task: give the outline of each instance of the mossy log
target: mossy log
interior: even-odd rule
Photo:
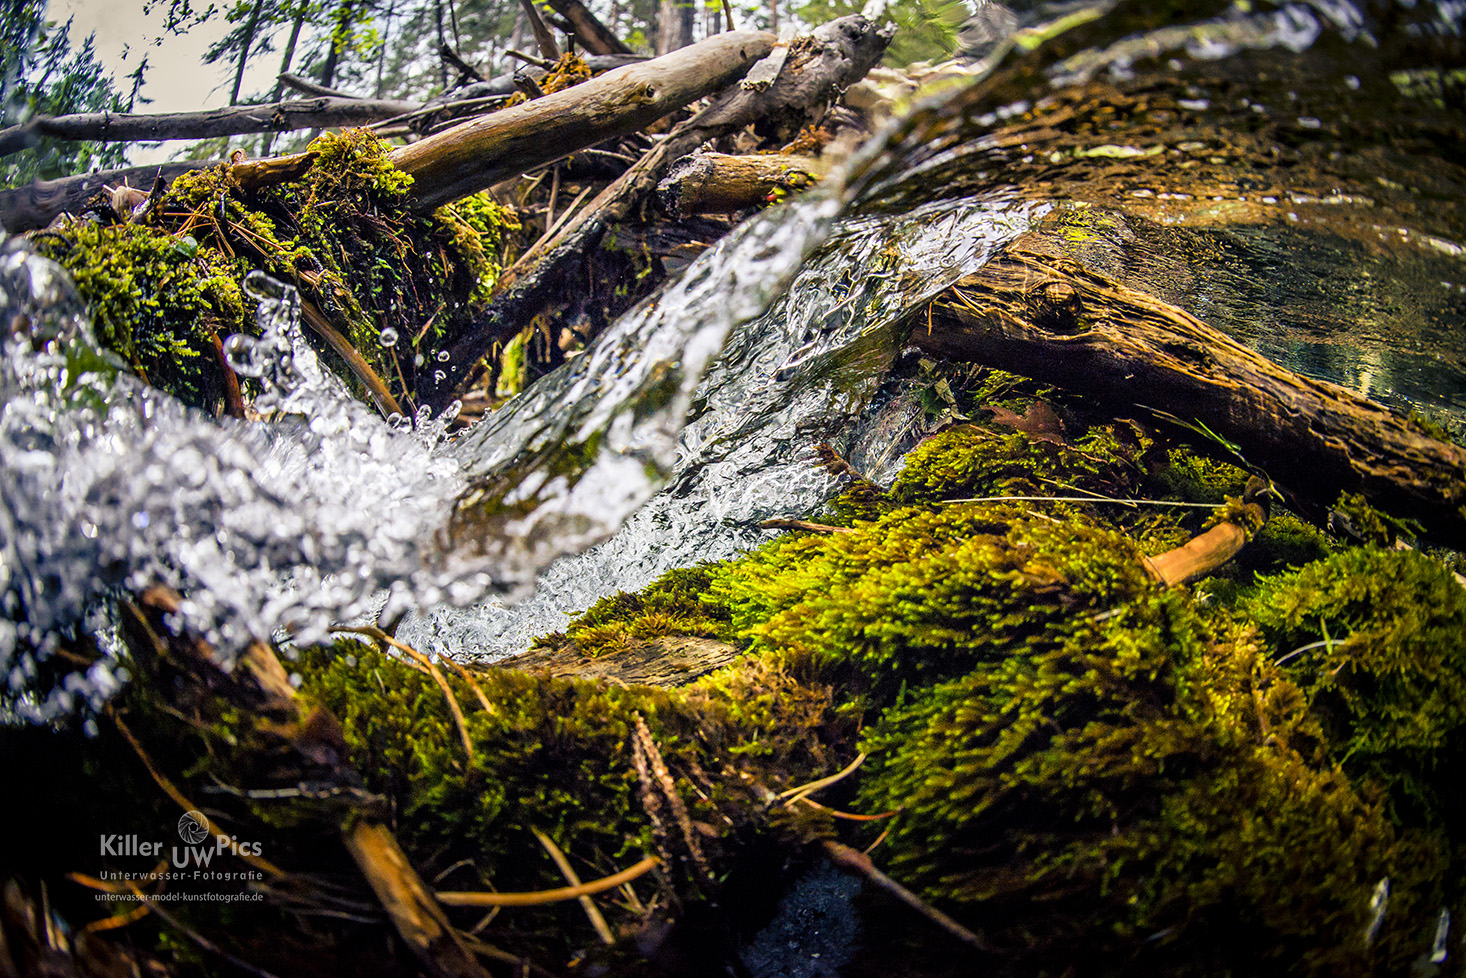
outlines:
[[[298,764],[329,769],[315,774],[337,785],[360,784],[360,777],[346,765],[340,723],[334,716],[301,700],[273,649],[259,641],[251,644],[241,655],[232,677],[214,667],[213,651],[194,638],[169,631],[164,619],[179,614],[180,597],[155,586],[124,608],[123,627],[130,632],[128,643],[144,668],[156,673],[168,660],[224,700],[246,707],[236,713],[236,739],[251,739],[251,725],[277,739],[283,731],[288,753],[298,755]],[[430,973],[445,978],[487,978],[487,974],[466,948],[388,827],[371,813],[360,813],[344,822],[340,838],[401,937]]]
[[[825,168],[809,157],[780,154],[733,155],[711,152],[701,152],[680,160],[657,187],[657,198],[664,210],[674,217],[681,218],[699,214],[725,214],[763,205],[781,194],[803,190],[817,182]]]
[[[149,114],[85,113],[54,117],[41,116],[0,131],[0,157],[31,148],[42,137],[67,140],[122,141],[154,141],[184,139],[200,139],[242,134],[291,131],[295,129],[358,126],[391,118],[420,108],[420,103],[408,101],[320,97],[246,106],[234,106],[194,112]]]
[[[1164,410],[1185,421],[1198,421],[1240,446],[1245,458],[1302,498],[1327,503],[1343,491],[1361,493],[1381,508],[1419,521],[1432,536],[1453,547],[1466,546],[1466,450],[1427,435],[1403,417],[1331,383],[1302,377],[1276,364],[1179,309],[1084,268],[1077,263],[1019,245],[939,298],[913,328],[911,342],[932,354],[1007,369],[1117,403]]]
[[[444,203],[478,191],[526,169],[552,161],[616,135],[637,131],[675,110],[726,86],[772,50],[774,39],[770,34],[747,31],[723,33],[662,57],[612,71],[580,85],[472,120],[392,152],[391,162],[414,178],[413,193],[418,209],[429,211]]]

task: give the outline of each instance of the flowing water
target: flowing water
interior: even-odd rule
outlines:
[[[1466,199],[1462,3],[1360,4],[1320,0],[1282,5],[1196,3],[1183,13],[1150,3],[1048,5],[1024,15],[1030,24],[964,72],[964,88],[921,102],[815,192],[749,220],[557,372],[457,439],[445,437],[446,418],[385,422],[351,399],[302,342],[290,292],[256,277],[263,339],[231,341],[230,359],[264,384],[263,423],[215,422],[150,390],[99,355],[62,273],[15,246],[0,256],[0,316],[27,324],[7,341],[0,369],[0,670],[9,714],[43,720],[101,700],[123,679],[108,662],[72,674],[54,652],[79,632],[105,633],[108,596],[160,582],[187,594],[183,616],[228,655],[253,635],[315,640],[335,621],[408,612],[398,636],[421,648],[469,658],[517,652],[604,594],[639,587],[668,568],[733,555],[767,537],[760,520],[809,514],[833,488],[809,455],[827,441],[884,479],[925,417],[883,381],[900,351],[901,331],[925,301],[1023,236],[1178,305],[1303,372],[1445,412],[1466,410]]]

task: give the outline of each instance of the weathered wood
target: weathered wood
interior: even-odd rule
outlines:
[[[323,96],[250,106],[238,106],[195,112],[151,114],[87,113],[54,117],[40,116],[23,124],[0,130],[0,157],[33,147],[41,137],[107,142],[200,139],[232,135],[368,124],[419,109],[420,103],[395,100],[342,99]]]
[[[413,192],[419,209],[428,210],[477,191],[532,167],[551,162],[610,137],[638,130],[673,111],[726,86],[772,49],[774,37],[761,32],[737,32],[718,35],[658,59],[614,70],[569,89],[469,121],[392,152],[391,162],[414,177]]]
[[[639,684],[670,688],[684,685],[730,662],[741,654],[737,646],[710,638],[677,635],[658,637],[621,650],[589,656],[568,640],[556,647],[543,646],[496,662],[495,666],[535,672],[547,672],[553,676],[571,676],[585,678],[609,678],[630,684]]]
[[[277,77],[277,83],[307,95],[346,99],[352,99],[356,97],[348,93],[321,85],[295,74],[287,72],[282,72]]]
[[[633,54],[633,52],[596,18],[594,14],[579,0],[546,0],[548,6],[562,16],[574,29],[574,37],[588,53],[599,55]]]
[[[1423,434],[1405,418],[1333,384],[1302,377],[1270,361],[1181,310],[1074,264],[1020,245],[940,297],[912,331],[910,342],[933,355],[988,364],[1121,404],[1158,408],[1190,422],[1194,418],[1239,446],[1246,459],[1303,499],[1327,505],[1342,491],[1359,492],[1380,508],[1418,520],[1432,536],[1453,547],[1466,547],[1466,450]]]
[[[217,166],[222,160],[179,162],[116,169],[46,181],[33,181],[30,185],[0,191],[0,224],[8,233],[18,233],[44,227],[61,212],[79,212],[97,193],[110,186],[127,185],[141,188],[150,186],[159,175],[167,182],[190,170]]]
[[[679,218],[708,213],[731,213],[764,204],[780,192],[794,192],[808,188],[819,180],[825,169],[817,160],[808,157],[777,154],[733,155],[709,152],[700,152],[682,159],[672,167],[667,176],[657,187],[658,203],[671,215]]]
[[[792,42],[789,57],[764,49],[785,62],[774,82],[750,87],[742,85],[720,97],[692,119],[681,124],[551,236],[537,244],[500,277],[495,300],[473,327],[448,341],[450,356],[440,386],[420,393],[426,402],[440,409],[454,398],[457,386],[494,342],[514,336],[531,317],[542,312],[552,293],[612,224],[623,219],[652,192],[670,165],[710,139],[729,134],[755,122],[777,117],[783,124],[803,125],[846,87],[863,77],[880,57],[894,32],[853,14],[827,24]],[[692,45],[665,58],[684,58],[702,46]],[[730,32],[711,39],[739,36]]]

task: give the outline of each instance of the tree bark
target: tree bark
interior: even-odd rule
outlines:
[[[392,163],[413,176],[417,209],[426,211],[489,186],[526,169],[554,161],[610,137],[639,130],[667,114],[730,83],[773,48],[772,36],[755,32],[726,33],[665,57],[615,70],[571,88],[464,123],[391,153]]]
[[[660,0],[658,11],[658,26],[656,48],[658,55],[665,55],[688,45],[691,41],[695,19],[695,9],[693,0]]]
[[[684,158],[672,167],[667,176],[657,187],[658,201],[666,212],[677,219],[699,214],[731,213],[768,203],[772,195],[805,189],[819,181],[824,169],[818,161],[807,157],[778,154],[731,155],[709,152],[701,152]]]
[[[587,53],[600,55],[632,54],[631,49],[618,39],[615,34],[599,21],[591,11],[579,0],[546,0],[547,4],[564,18],[575,28],[574,36]]]
[[[250,106],[240,106],[195,112],[136,115],[109,113],[88,113],[55,117],[39,117],[22,125],[0,130],[0,157],[29,148],[42,136],[71,140],[120,141],[152,141],[211,138],[220,136],[287,131],[305,128],[362,125],[420,109],[420,103],[392,100],[346,99],[319,97]]]
[[[1071,388],[1117,404],[1159,408],[1185,421],[1197,420],[1238,445],[1246,459],[1303,499],[1326,505],[1342,491],[1361,493],[1380,508],[1419,521],[1428,533],[1450,547],[1466,548],[1466,450],[1421,433],[1405,419],[1338,386],[1295,375],[1176,308],[1089,271],[1073,262],[1019,246],[940,297],[912,331],[911,342],[929,354],[977,362]]]

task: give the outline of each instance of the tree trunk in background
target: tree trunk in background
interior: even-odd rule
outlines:
[[[777,34],[779,29],[779,21],[778,0],[769,0],[770,18],[770,32]]]
[[[441,51],[447,44],[443,21],[443,0],[434,0],[434,14],[436,33],[438,43],[437,50]],[[447,67],[445,62],[439,57],[440,86],[443,92],[447,92],[449,84]]]
[[[281,58],[280,75],[288,73],[291,67],[306,13],[306,0],[300,0],[299,6],[296,8],[289,37]],[[262,139],[260,157],[267,157],[271,155],[276,134],[268,133]],[[270,99],[271,102],[279,102],[283,94],[284,84],[278,77]]]
[[[695,25],[695,0],[661,0],[658,13],[658,29],[656,49],[658,55],[663,55],[684,47],[691,43]]]
[[[264,0],[255,0],[242,36],[238,58],[238,62],[233,82],[229,105],[238,105],[242,82],[254,36],[257,30],[264,5]]]
[[[390,35],[391,22],[395,7],[395,0],[388,5],[384,24],[380,50],[377,63],[376,78],[374,88],[374,97],[378,99],[382,98],[384,81],[384,72],[386,56]]]
[[[333,85],[335,72],[339,62],[340,53],[350,35],[356,11],[352,3],[348,0],[339,7],[335,16],[328,52],[319,77],[319,84],[328,88]]]

